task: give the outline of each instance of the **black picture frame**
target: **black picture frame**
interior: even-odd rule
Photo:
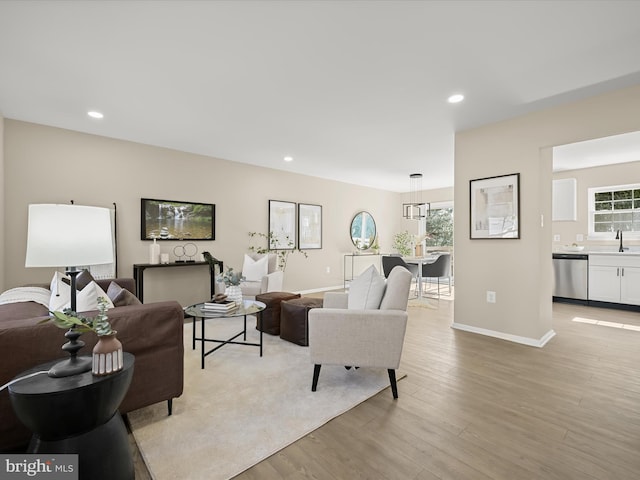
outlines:
[[[470,239],[520,239],[520,173],[513,174],[496,176],[470,180]]]
[[[269,250],[293,250],[296,246],[296,203],[277,200],[269,200],[269,225],[270,239]]]
[[[182,241],[188,240],[192,241],[215,240],[215,204],[169,200],[141,198],[141,240]]]
[[[300,250],[315,249],[322,249],[322,205],[298,203],[298,247]]]

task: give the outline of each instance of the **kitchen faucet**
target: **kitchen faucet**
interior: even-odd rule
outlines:
[[[617,231],[615,239],[619,239],[620,242],[619,247],[619,252],[623,252],[626,250],[623,246],[623,233],[621,229],[617,230]]]

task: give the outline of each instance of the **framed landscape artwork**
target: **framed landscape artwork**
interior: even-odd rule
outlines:
[[[470,239],[520,239],[519,220],[520,207],[519,196],[519,181],[520,173],[485,178],[470,181]]]
[[[141,240],[215,240],[215,204],[141,198]]]
[[[292,202],[273,200],[269,200],[269,231],[272,235],[271,241],[269,247],[272,250],[279,250],[294,249],[296,245],[296,232],[295,228],[296,224],[296,204]]]
[[[318,205],[304,204],[300,203],[298,206],[298,246],[300,250],[309,249],[318,249],[322,248],[322,206]]]

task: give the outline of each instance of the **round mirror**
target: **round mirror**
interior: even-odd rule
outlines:
[[[371,214],[367,212],[363,211],[355,215],[351,223],[350,231],[353,244],[359,250],[367,250],[374,244],[376,237],[376,224]]]

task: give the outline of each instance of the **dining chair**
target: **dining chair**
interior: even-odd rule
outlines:
[[[382,255],[382,263],[383,273],[386,279],[395,266],[399,266],[403,267],[409,271],[412,275],[413,279],[416,283],[416,296],[417,294],[417,288],[418,282],[419,268],[417,264],[410,264],[404,261],[402,257],[398,255]]]
[[[437,289],[438,299],[440,296],[440,278],[448,278],[448,295],[451,295],[451,255],[448,253],[441,253],[435,261],[431,263],[423,264],[421,274],[423,278],[437,278]]]

